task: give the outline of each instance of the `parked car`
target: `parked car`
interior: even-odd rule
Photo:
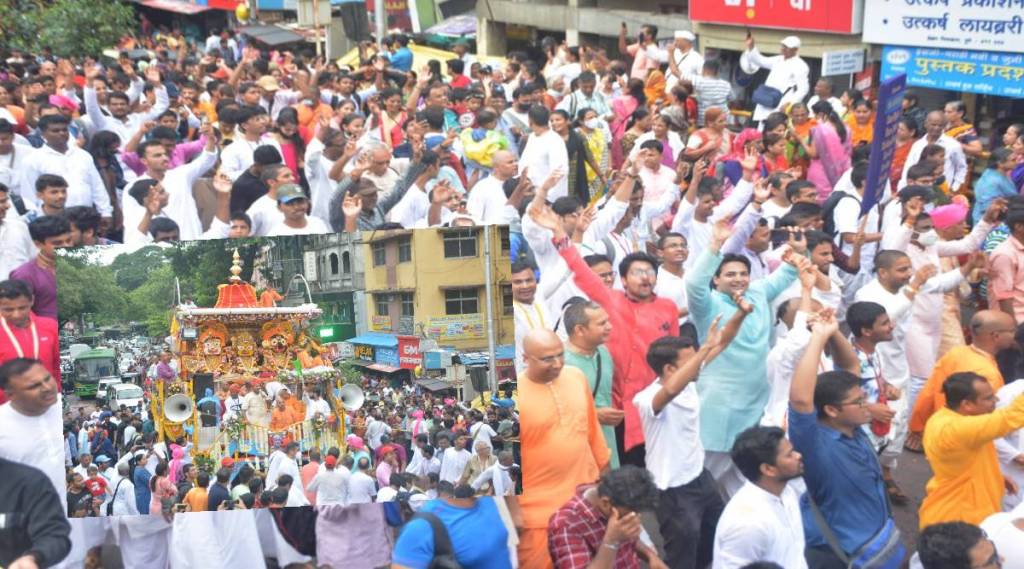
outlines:
[[[109,388],[114,385],[122,383],[121,377],[105,377],[100,379],[97,386],[96,397],[99,401],[104,401],[108,400]]]
[[[111,410],[118,410],[123,406],[128,409],[135,410],[143,403],[144,397],[142,388],[133,384],[122,383],[110,386],[108,390],[108,399]]]

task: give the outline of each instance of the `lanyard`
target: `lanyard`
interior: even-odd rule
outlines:
[[[6,319],[0,316],[0,324],[14,348],[19,358],[26,358],[24,351],[12,331]],[[35,322],[30,320],[30,330],[32,335],[33,345],[33,359],[39,359],[39,338]]]
[[[521,307],[523,314],[527,321],[530,329],[531,330],[537,328],[533,321],[533,320],[527,312],[525,307],[522,303],[514,302],[514,305]],[[537,305],[531,305],[532,310],[536,313],[540,326],[546,328],[546,326],[543,315]]]

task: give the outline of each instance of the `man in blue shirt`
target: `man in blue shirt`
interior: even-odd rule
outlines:
[[[454,497],[439,498],[428,502],[420,508],[419,512],[430,512],[439,518],[448,533],[456,559],[464,569],[512,569],[511,560],[507,542],[508,533],[493,497],[489,496],[475,498],[471,486],[461,485],[456,488]],[[401,569],[428,569],[435,555],[434,533],[429,522],[424,519],[415,518],[405,524],[397,541],[392,555],[393,567]]]
[[[824,348],[839,329],[834,313],[827,310],[813,316],[812,337],[793,375],[790,393],[789,420],[789,437],[795,449],[803,455],[805,463],[804,478],[808,491],[800,500],[807,544],[806,554],[809,567],[830,567],[839,562],[815,520],[808,498],[812,497],[845,554],[850,555],[866,543],[891,519],[881,468],[871,442],[860,427],[870,421],[865,394],[858,376],[845,369],[817,374]]]
[[[390,67],[395,70],[407,73],[412,70],[413,62],[413,54],[408,47],[409,39],[405,34],[396,34],[393,38],[391,46],[394,51],[389,55]]]

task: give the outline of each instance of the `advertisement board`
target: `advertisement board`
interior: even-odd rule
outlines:
[[[399,367],[399,357],[397,348],[387,347],[377,347],[374,360],[376,363],[394,367]]]
[[[1019,54],[893,46],[886,46],[883,51],[881,73],[882,80],[906,73],[908,86],[967,92],[1024,99],[1024,55]]]
[[[421,364],[423,360],[420,350],[420,338],[413,336],[398,336],[398,346],[397,350],[399,361],[398,367],[409,369],[414,369]]]
[[[865,58],[865,53],[863,49],[855,49],[851,50],[831,51],[823,53],[822,62],[822,76],[829,76],[848,75],[861,72],[864,68]]]
[[[729,25],[826,32],[841,34],[856,34],[861,32],[860,20],[857,16],[863,6],[863,0],[689,0],[689,18],[694,21]]]
[[[902,117],[902,100],[906,85],[906,75],[901,75],[882,81],[879,86],[876,105],[877,109],[867,175],[863,197],[861,203],[861,216],[868,212],[884,194],[886,186],[891,183],[891,168],[896,145],[896,136],[899,123]]]
[[[432,317],[428,320],[428,334],[441,342],[457,340],[479,339],[484,338],[484,322],[481,314],[468,314],[454,316]]]
[[[863,42],[884,45],[895,44],[931,48],[944,48],[992,51],[1019,52],[1024,44],[1024,0],[865,0]]]
[[[353,350],[353,354],[356,359],[367,361],[375,361],[374,357],[375,351],[373,346],[359,344],[355,344]]]

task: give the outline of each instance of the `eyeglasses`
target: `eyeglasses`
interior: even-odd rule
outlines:
[[[861,397],[852,401],[845,402],[841,402],[840,405],[841,407],[850,406],[857,406],[862,407],[866,406],[868,402],[866,397]]]
[[[653,269],[632,269],[627,273],[631,276],[640,277],[647,276],[652,277],[656,276],[656,271]]]
[[[989,540],[993,548],[992,556],[982,565],[972,565],[970,569],[985,569],[994,568],[998,569],[1002,567],[1002,560],[993,542]]]

